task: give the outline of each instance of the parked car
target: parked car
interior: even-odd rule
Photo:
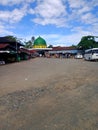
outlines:
[[[83,55],[82,54],[79,54],[75,55],[75,58],[78,59],[82,59],[83,57]]]

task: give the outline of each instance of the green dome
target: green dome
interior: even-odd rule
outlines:
[[[39,36],[36,40],[35,38],[34,45],[33,44],[34,48],[46,48],[47,46],[46,41],[44,39]]]

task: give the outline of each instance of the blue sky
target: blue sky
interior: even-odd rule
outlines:
[[[0,3],[0,36],[12,35],[17,37],[20,39],[24,39],[21,41],[25,41],[31,40],[32,35],[36,38],[39,36],[43,37],[46,41],[48,45],[53,44],[51,45],[58,46],[56,45],[65,46],[69,46],[73,44],[78,44],[81,39],[82,35],[83,36],[89,35],[98,36],[98,1],[96,0],[1,0]]]

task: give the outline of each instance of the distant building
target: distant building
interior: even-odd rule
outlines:
[[[75,47],[66,47],[56,46],[58,47],[53,47],[51,51],[48,52],[51,54],[64,54],[68,53],[73,54],[77,54],[78,52],[77,48]]]
[[[53,47],[51,51],[48,52],[50,56],[51,58],[51,56],[59,58],[61,57],[62,58],[67,58],[74,57],[78,52],[77,48],[75,47],[64,47],[56,46],[58,47]]]

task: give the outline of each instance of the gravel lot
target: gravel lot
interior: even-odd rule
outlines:
[[[31,59],[32,60],[0,66],[0,130],[98,130],[98,62],[89,62],[82,59],[67,59],[41,58]]]

